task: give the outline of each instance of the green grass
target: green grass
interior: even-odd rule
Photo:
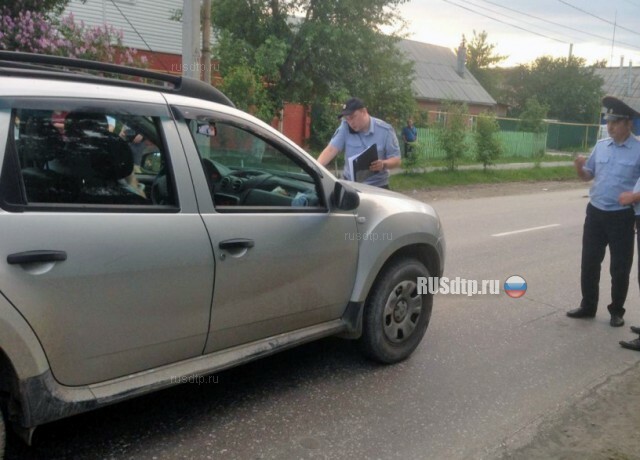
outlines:
[[[392,175],[390,179],[390,187],[394,190],[401,191],[461,185],[497,183],[532,181],[577,181],[576,173],[573,166],[557,166],[555,167],[535,167],[523,169],[507,170],[491,169],[487,171],[479,170],[467,170],[451,171],[441,170],[423,173],[403,173]]]

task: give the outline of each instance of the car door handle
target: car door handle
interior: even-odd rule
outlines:
[[[35,250],[31,251],[28,251],[11,254],[7,256],[7,260],[8,264],[17,264],[36,263],[51,262],[64,261],[67,259],[67,255],[66,251],[44,250]]]
[[[232,239],[226,240],[219,242],[219,248],[225,250],[231,249],[250,248],[254,247],[254,240],[250,239],[241,238]]]

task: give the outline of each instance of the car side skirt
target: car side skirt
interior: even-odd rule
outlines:
[[[339,319],[291,332],[281,334],[237,347],[154,369],[148,370],[109,381],[85,386],[73,387],[60,385],[54,378],[50,370],[40,375],[21,381],[19,385],[20,412],[14,420],[20,428],[31,428],[45,423],[91,410],[185,382],[185,377],[193,378],[210,374],[256,360],[274,353],[325,337],[340,334],[351,328],[343,319]]]

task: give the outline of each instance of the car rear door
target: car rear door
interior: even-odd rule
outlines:
[[[66,385],[83,385],[116,378],[202,354],[208,332],[214,270],[212,251],[207,231],[199,215],[184,154],[166,105],[103,101],[14,98],[0,102],[0,158],[3,163],[0,190],[2,205],[0,212],[0,292],[22,313],[41,341],[56,380]],[[138,152],[162,163],[162,169],[153,173],[127,159],[137,147],[122,133],[135,127],[144,143]],[[131,175],[123,177],[122,168],[130,169],[134,165]]]

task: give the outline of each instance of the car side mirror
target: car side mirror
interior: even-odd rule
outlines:
[[[358,192],[352,187],[345,182],[337,181],[335,184],[332,199],[335,206],[339,209],[347,211],[354,210],[359,206],[360,201]]]
[[[163,166],[163,161],[161,152],[151,152],[143,155],[141,159],[140,169],[144,172],[158,174]]]

